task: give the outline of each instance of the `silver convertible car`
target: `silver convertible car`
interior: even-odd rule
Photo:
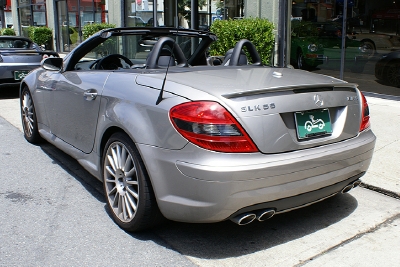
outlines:
[[[30,39],[25,37],[15,36],[0,36],[0,85],[19,84],[24,77],[32,70],[39,67],[42,59],[50,56],[55,57],[59,56],[57,52],[45,50]]]
[[[129,231],[137,231],[154,226],[165,219],[193,223],[208,223],[230,220],[240,225],[248,224],[255,220],[263,221],[277,214],[306,206],[351,189],[361,183],[359,179],[368,169],[373,153],[376,138],[370,128],[368,103],[356,85],[333,78],[300,70],[264,66],[253,44],[247,40],[241,40],[226,55],[223,63],[213,65],[208,56],[208,48],[218,38],[209,32],[162,27],[156,28],[119,28],[103,30],[87,39],[64,58],[48,58],[42,61],[42,67],[31,72],[21,83],[20,92],[21,113],[25,139],[32,143],[38,143],[44,139],[70,155],[94,176],[103,182],[106,202],[115,222],[122,228]]]

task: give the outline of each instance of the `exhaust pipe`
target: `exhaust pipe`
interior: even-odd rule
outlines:
[[[354,188],[360,185],[361,184],[361,180],[359,179],[355,181],[350,184],[349,184],[342,189],[341,192],[342,194],[343,192],[343,194],[348,192]]]
[[[275,215],[275,210],[273,209],[263,209],[265,210],[260,210],[256,212],[256,214],[257,220],[261,222],[269,219]]]
[[[256,219],[256,214],[252,213],[242,213],[244,214],[240,214],[230,219],[233,222],[239,225],[246,225],[252,222]]]
[[[343,194],[349,192],[352,188],[353,190],[354,185],[352,184],[350,184],[346,186],[341,190],[342,195]]]
[[[354,188],[360,185],[361,184],[361,180],[357,179],[359,180],[357,180],[353,182],[353,186]]]

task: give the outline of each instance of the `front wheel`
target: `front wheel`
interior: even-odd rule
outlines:
[[[39,143],[43,140],[39,134],[38,129],[36,113],[32,97],[28,88],[25,86],[21,92],[20,101],[21,118],[22,122],[24,137],[28,142],[35,144]]]
[[[115,222],[123,229],[131,232],[138,231],[155,226],[161,221],[162,217],[157,205],[152,187],[145,169],[144,165],[134,144],[126,134],[122,133],[115,133],[108,141],[105,147],[103,158],[103,167],[104,191],[108,206]]]
[[[306,62],[302,51],[300,50],[298,51],[297,60],[297,66],[299,69],[306,70],[310,70],[311,68]]]

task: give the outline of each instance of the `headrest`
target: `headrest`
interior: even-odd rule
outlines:
[[[166,48],[162,48],[162,49],[160,52],[160,54],[157,62],[158,66],[166,67],[169,66],[174,66],[176,65],[175,60],[173,54],[170,50]]]
[[[234,49],[232,48],[228,50],[225,55],[224,60],[222,64],[224,66],[228,66],[229,64],[230,59],[232,55]],[[242,49],[240,55],[239,60],[239,64],[237,65],[246,65],[248,64],[248,60],[246,55]]]

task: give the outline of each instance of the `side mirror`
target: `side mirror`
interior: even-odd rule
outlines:
[[[63,60],[62,58],[54,57],[50,57],[43,59],[41,63],[41,67],[46,70],[53,71],[59,71],[62,69],[63,65]]]

